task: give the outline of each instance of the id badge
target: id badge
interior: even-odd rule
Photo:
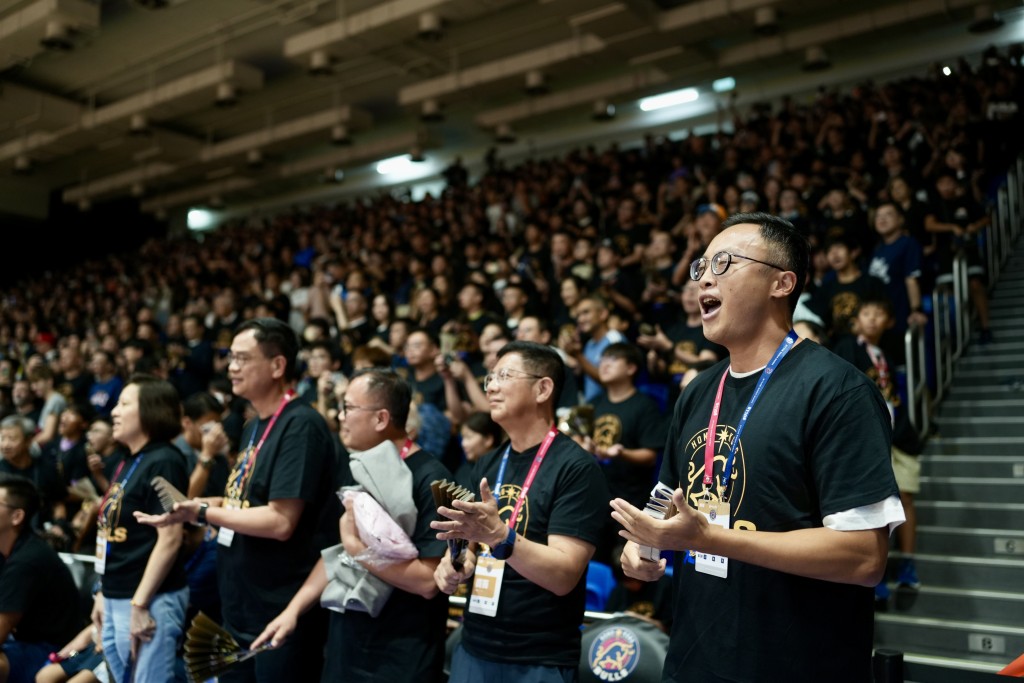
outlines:
[[[492,617],[496,616],[505,565],[505,561],[497,559],[489,555],[482,555],[478,557],[473,580],[473,587],[469,607],[471,613]]]
[[[217,536],[217,543],[225,547],[230,547],[232,543],[235,531],[225,527],[220,527]],[[225,500],[225,507],[232,509],[240,509],[241,507],[240,502],[232,499]]]
[[[108,548],[107,532],[99,529],[96,536],[95,557],[94,570],[99,575],[103,575],[105,571],[105,564]]]
[[[717,502],[703,499],[698,502],[698,512],[704,515],[710,524],[714,524],[726,529],[730,528],[730,506],[728,502]],[[696,571],[721,578],[727,578],[728,558],[698,551],[695,555],[695,565]]]

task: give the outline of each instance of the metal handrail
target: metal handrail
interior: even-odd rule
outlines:
[[[907,393],[907,403],[909,418],[919,438],[925,439],[930,427],[929,394],[927,380],[927,360],[925,348],[925,330],[923,325],[918,324],[910,327],[905,335],[905,345]]]

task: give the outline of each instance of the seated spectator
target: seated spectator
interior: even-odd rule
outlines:
[[[213,497],[221,495],[225,489],[232,464],[229,460],[229,441],[220,421],[222,408],[213,396],[205,392],[199,392],[187,398],[183,403],[182,430],[173,443],[186,457],[186,470],[189,474],[188,497]]]
[[[584,383],[583,397],[585,402],[592,403],[603,393],[598,366],[602,352],[611,344],[625,341],[625,337],[616,330],[610,329],[608,322],[610,314],[609,306],[605,299],[596,294],[586,297],[577,308],[578,326],[577,334],[569,335],[563,332],[560,336],[559,345],[578,363],[583,375]],[[585,344],[581,342],[581,336],[587,336]]]
[[[53,550],[32,531],[32,519],[39,509],[40,501],[39,492],[30,480],[18,476],[0,475],[0,554],[4,561],[0,566],[0,683],[33,683],[36,674],[47,662],[48,655],[73,637],[81,626],[81,617],[78,611],[78,592],[68,568]]]
[[[103,350],[97,350],[92,355],[90,363],[90,370],[93,375],[93,381],[88,391],[89,403],[99,416],[110,416],[111,411],[116,403],[121,390],[124,385],[123,381],[117,373],[114,357],[108,352]]]

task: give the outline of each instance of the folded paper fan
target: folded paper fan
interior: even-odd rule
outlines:
[[[235,664],[242,662],[270,648],[269,642],[259,648],[252,650],[246,650],[240,647],[236,640],[224,629],[201,612],[194,618],[186,636],[184,651],[184,658],[189,680],[193,683],[201,683],[219,675]]]
[[[172,512],[174,508],[174,504],[186,501],[187,497],[169,482],[161,476],[156,476],[151,480],[151,484],[157,492],[160,502],[165,512]]]
[[[459,500],[472,503],[475,499],[475,494],[465,487],[446,480],[436,480],[430,484],[436,508],[451,507],[452,501]],[[449,551],[453,566],[457,570],[461,571],[468,543],[463,539],[449,539],[448,543]]]

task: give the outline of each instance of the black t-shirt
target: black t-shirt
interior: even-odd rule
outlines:
[[[624,401],[613,403],[604,393],[594,402],[594,420],[593,439],[596,445],[607,447],[620,443],[626,448],[646,448],[659,450],[664,446],[666,427],[664,417],[653,399],[638,391]],[[630,462],[622,457],[616,457],[602,463],[611,498],[620,497],[641,508],[645,505],[654,482],[654,465],[640,465]]]
[[[812,309],[821,315],[829,334],[836,337],[851,332],[851,324],[856,315],[860,302],[866,299],[887,299],[885,284],[877,278],[864,273],[851,282],[843,283],[834,277],[825,282],[815,293],[812,303]]]
[[[75,636],[81,627],[78,592],[69,570],[57,554],[46,542],[31,531],[23,531],[13,546],[11,554],[0,566],[0,613],[21,613],[21,618],[13,633],[18,640],[33,643],[46,643],[60,648]]]
[[[241,633],[254,636],[281,612],[304,581],[319,557],[320,548],[315,540],[322,531],[322,511],[333,491],[336,461],[334,447],[325,420],[306,403],[294,400],[287,404],[259,452],[239,495],[236,486],[245,459],[240,455],[229,478],[225,493],[226,499],[241,498],[243,507],[266,506],[271,500],[302,499],[305,505],[298,523],[290,537],[283,541],[235,533],[230,548],[218,544],[218,576],[224,620]],[[256,429],[254,443],[259,443],[270,420],[258,420],[246,424],[240,443],[248,444]]]
[[[824,516],[875,503],[898,494],[890,460],[889,412],[868,377],[821,346],[806,341],[794,347],[778,366],[749,416],[736,456],[730,488],[732,528],[776,532],[822,527]],[[873,623],[871,588],[804,578],[731,559],[726,579],[696,572],[685,551],[675,553],[676,598],[671,640],[662,681],[761,681],[768,671],[773,680],[862,682],[870,679]],[[718,385],[728,362],[723,362],[701,374],[686,388],[677,404],[669,432],[660,480],[670,487],[682,487],[691,506],[701,494],[707,428]],[[715,477],[719,480],[741,416],[760,377],[757,372],[749,377],[727,378],[716,433]]]
[[[151,484],[152,479],[159,475],[181,491],[187,490],[188,480],[184,455],[170,443],[155,442],[146,445],[138,454],[127,456],[108,492],[100,511],[101,527],[109,530],[106,561],[103,583],[103,596],[120,599],[131,598],[141,580],[158,535],[156,528],[138,523],[133,515],[135,511],[156,515],[164,512],[156,491]],[[183,556],[179,555],[157,592],[162,593],[178,590],[186,586]]]
[[[430,600],[395,588],[380,614],[375,618],[364,612],[349,610],[342,614],[331,613],[336,622],[332,630],[332,640],[328,645],[340,667],[339,676],[331,679],[370,683],[383,680],[428,682],[441,680],[444,661],[448,596],[440,592]],[[409,456],[405,461],[413,476],[412,492],[417,511],[415,528],[410,536],[421,558],[441,558],[444,554],[447,543],[438,540],[430,524],[437,516],[430,483],[440,479],[452,479],[451,473],[430,453],[421,450]]]
[[[472,656],[491,661],[577,667],[580,657],[580,630],[585,604],[585,572],[574,589],[564,596],[557,596],[533,583],[506,563],[497,614],[494,618],[465,612],[463,645]],[[597,546],[609,511],[609,497],[602,473],[591,455],[566,436],[559,434],[554,440],[536,475],[522,509],[515,531],[532,541],[546,544],[550,535],[570,536]],[[497,491],[499,511],[507,522],[540,444],[521,453],[511,452],[501,489]],[[474,481],[478,483],[484,475],[493,487],[506,445],[478,460]]]
[[[43,457],[55,470],[58,478],[62,485],[66,487],[73,481],[88,477],[89,473],[87,464],[86,443],[84,439],[77,441],[66,450],[62,449],[61,444],[62,440],[58,437],[50,442],[43,450]]]
[[[418,404],[427,403],[432,404],[442,411],[446,409],[446,399],[444,389],[444,382],[440,375],[435,372],[425,379],[421,381],[416,379],[414,374],[410,372],[408,380],[413,394],[413,401]]]

